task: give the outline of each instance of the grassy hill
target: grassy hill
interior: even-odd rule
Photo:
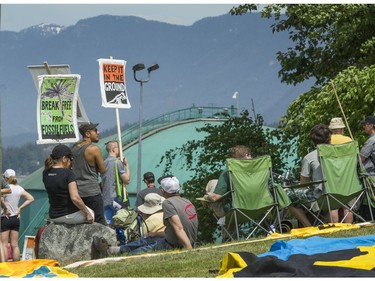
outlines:
[[[122,260],[89,266],[84,267],[70,268],[68,270],[82,277],[156,277],[216,277],[220,267],[220,263],[225,253],[230,252],[243,251],[250,252],[257,254],[268,252],[270,247],[276,240],[264,240],[250,239],[245,241],[240,241],[218,245],[206,245],[190,251],[178,251],[170,253],[159,253],[144,255],[124,256]],[[341,238],[374,234],[375,230],[374,226],[369,226],[356,229],[343,230],[329,234],[320,235],[324,237]]]

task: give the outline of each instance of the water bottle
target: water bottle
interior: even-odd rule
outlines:
[[[289,182],[289,180],[290,170],[288,169],[284,177],[284,186],[286,186]]]
[[[276,232],[275,227],[274,225],[270,225],[269,229],[270,229],[268,233],[270,236],[271,234]]]
[[[288,181],[289,179],[290,170],[288,169],[285,176],[285,180]]]
[[[120,243],[120,247],[122,245],[124,245],[126,244],[126,240],[124,232],[124,228],[122,227],[118,227],[116,230],[117,235],[117,239]]]

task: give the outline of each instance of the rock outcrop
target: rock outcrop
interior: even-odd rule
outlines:
[[[58,261],[61,265],[65,265],[79,261],[105,257],[108,245],[117,246],[116,234],[115,230],[98,223],[73,225],[52,223],[46,227],[41,236],[38,249],[38,258],[45,259],[53,259]]]

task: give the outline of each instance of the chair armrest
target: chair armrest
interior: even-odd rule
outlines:
[[[288,188],[292,189],[296,188],[300,188],[314,185],[326,182],[326,180],[317,180],[319,181],[315,181],[307,182],[302,184],[298,184],[289,186],[283,186],[283,188]]]
[[[203,197],[196,198],[197,201],[201,201],[210,203],[212,201],[210,201]]]
[[[209,203],[213,203],[220,202],[229,195],[230,195],[231,191],[229,191],[227,192],[221,196],[218,200],[214,201],[207,200],[207,199],[203,197],[199,197],[195,199],[198,201],[201,201]]]
[[[230,191],[226,192],[225,194],[223,194],[221,198],[214,202],[218,202],[222,201],[222,200],[230,195],[232,191]]]

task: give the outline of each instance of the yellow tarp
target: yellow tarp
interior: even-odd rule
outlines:
[[[360,226],[354,224],[342,223],[332,223],[328,224],[324,224],[323,228],[315,227],[308,227],[302,228],[292,229],[290,233],[292,238],[298,237],[302,237],[311,236],[315,235],[328,234],[339,231],[344,230],[352,229],[356,228],[360,228]]]
[[[0,277],[52,277],[65,278],[65,277],[72,278],[76,278],[80,276],[69,272],[65,270],[58,267],[58,261],[54,260],[46,259],[35,259],[33,260],[27,260],[15,262],[4,262],[0,263]]]

